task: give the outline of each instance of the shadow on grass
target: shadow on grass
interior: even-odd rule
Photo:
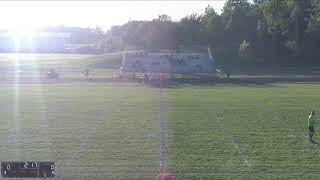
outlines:
[[[275,82],[254,81],[242,79],[228,79],[230,80],[224,79],[185,79],[179,78],[181,79],[174,79],[163,81],[151,81],[147,83],[145,83],[149,86],[157,88],[166,88],[170,89],[183,88],[187,86],[208,86],[227,85],[231,85],[251,87],[257,88],[276,87],[281,87],[274,84],[271,84]]]
[[[315,84],[320,84],[320,77],[318,76],[296,77],[298,76],[279,76],[277,77],[237,77],[228,79],[224,78],[177,78],[169,79],[165,81],[157,81],[157,80],[146,83],[150,86],[160,88],[158,87],[167,88],[181,88],[187,86],[193,85],[198,86],[205,86],[228,85],[232,85],[250,87],[260,88],[273,87],[283,87],[276,84],[279,83],[302,84],[310,83]]]
[[[142,83],[148,86],[158,88],[170,88],[168,89],[182,88],[188,86],[215,86],[219,85],[238,86],[253,87],[257,88],[276,87],[283,87],[276,83],[304,84],[320,84],[320,77],[237,77],[229,79],[223,78],[178,78],[168,79],[163,81],[155,80],[144,82],[142,78],[130,79],[117,80],[113,78],[99,78],[87,79],[80,77],[76,78],[72,78],[63,77],[65,78],[53,79],[49,79],[45,78],[39,79],[23,79],[19,80],[18,84],[26,84],[30,83],[34,84],[59,83],[71,83],[80,82],[103,83],[113,82],[124,83]],[[7,79],[3,80],[0,80],[0,84],[16,84],[17,82],[13,79]]]

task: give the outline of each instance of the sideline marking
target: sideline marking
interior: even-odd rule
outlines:
[[[215,119],[219,121],[219,125],[220,127],[223,131],[226,137],[228,137],[230,144],[232,144],[237,151],[239,155],[241,160],[243,161],[245,165],[249,167],[252,166],[250,162],[248,161],[248,157],[244,154],[243,153],[240,148],[239,144],[234,140],[234,138],[231,133],[229,133],[227,129],[225,127],[223,119],[220,117],[218,117],[214,109],[213,108],[209,108],[209,104],[207,103],[206,103],[208,106],[208,110]]]
[[[221,129],[223,130],[224,134],[228,139],[230,144],[234,146],[234,147],[237,151],[241,160],[242,160],[245,166],[251,167],[253,165],[248,161],[248,157],[242,152],[240,147],[238,143],[235,140],[233,136],[227,129],[224,124],[223,118],[219,117],[218,116],[216,112],[212,107],[207,100],[208,99],[201,99],[203,103],[204,102],[205,102],[207,107],[208,107],[208,111],[214,119],[218,120],[220,128]],[[198,94],[198,92],[194,90],[192,91],[196,94]],[[209,108],[210,107],[212,108]]]

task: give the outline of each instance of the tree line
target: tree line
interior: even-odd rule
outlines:
[[[210,47],[217,60],[226,63],[280,63],[278,64],[320,63],[320,0],[227,0],[220,15],[210,6],[206,7],[203,13],[199,14],[195,13],[182,18],[180,21],[173,21],[169,16],[164,14],[151,21],[130,21],[123,25],[119,26],[113,26],[106,34],[100,43],[101,49],[105,52],[109,52],[121,50],[124,48],[135,49],[163,49],[180,50],[184,47],[203,46]]]

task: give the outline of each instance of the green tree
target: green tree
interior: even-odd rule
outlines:
[[[305,57],[304,59],[309,61],[310,62],[315,63],[319,63],[320,61],[319,59],[320,55],[320,49],[319,45],[320,39],[320,0],[312,0],[311,2],[311,6],[309,18],[307,20],[308,25],[307,26],[306,37],[305,35],[304,51],[305,51],[303,55]]]
[[[268,29],[268,32],[271,34],[272,38],[272,54],[273,60],[278,60],[279,50],[282,48],[281,45],[282,36],[286,34],[288,32],[289,20],[289,12],[287,4],[288,3],[284,0],[266,0],[261,3],[261,5],[262,11],[265,18]]]
[[[172,21],[171,17],[169,15],[165,14],[162,14],[158,16],[158,20],[160,21],[169,22],[167,21]]]
[[[199,44],[203,43],[205,38],[203,35],[203,30],[201,22],[201,16],[197,15],[199,14],[194,13],[194,14],[189,15],[181,19],[179,23],[178,36],[179,43],[182,44],[190,45]]]
[[[224,26],[224,32],[223,41],[226,43],[224,48],[228,49],[229,58],[234,59],[240,57],[238,56],[239,44],[244,40],[251,42],[255,41],[256,37],[257,19],[256,14],[254,14],[254,7],[246,0],[228,0],[225,4],[221,16],[222,22]]]
[[[228,50],[229,49],[225,48],[228,44],[229,43],[225,41],[226,37],[226,34],[224,28],[224,24],[223,24],[221,16],[219,16],[211,6],[207,6],[204,13],[201,17],[201,25],[204,33],[205,39],[204,43],[209,45],[209,46],[214,53],[216,58],[217,56],[219,60],[220,59],[225,59],[225,56],[229,54]]]
[[[311,1],[310,16],[308,20],[307,31],[310,32],[315,32],[319,30],[320,28],[320,0],[313,0]]]
[[[308,23],[307,21],[310,15],[311,5],[311,0],[302,0],[304,1],[298,0],[289,0],[288,2],[288,6],[291,7],[291,17],[293,21],[294,25],[295,35],[297,57],[301,58],[303,54],[303,46],[305,34],[307,27]]]

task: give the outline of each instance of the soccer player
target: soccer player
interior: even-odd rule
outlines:
[[[314,139],[313,141],[314,132],[315,134],[314,126],[316,119],[315,115],[315,111],[312,111],[310,115],[309,116],[308,120],[309,134],[309,139],[310,143],[315,143]]]
[[[229,70],[227,73],[227,78],[229,81],[230,77],[231,74]]]

